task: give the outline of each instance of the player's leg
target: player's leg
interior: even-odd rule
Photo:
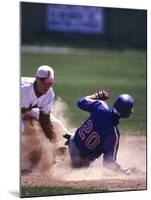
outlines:
[[[82,167],[86,167],[89,166],[89,165],[91,161],[87,159],[83,158],[80,156],[80,152],[79,151],[75,145],[74,140],[74,136],[71,136],[71,137],[69,141],[68,148],[69,146],[69,154],[71,159],[72,165],[72,167],[78,168]]]

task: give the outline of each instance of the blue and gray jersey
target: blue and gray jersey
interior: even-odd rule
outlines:
[[[105,107],[104,102],[98,101],[88,101],[84,98],[81,98],[78,102],[77,104],[79,108],[90,113],[90,115],[86,121],[82,124],[80,128],[78,128],[75,134],[74,141],[74,142],[80,153],[81,157],[86,158],[93,160],[97,158],[102,154],[103,154],[103,158],[104,162],[114,162],[116,161],[116,157],[119,145],[119,140],[120,134],[117,125],[119,122],[117,118],[113,115],[111,110],[106,106]]]

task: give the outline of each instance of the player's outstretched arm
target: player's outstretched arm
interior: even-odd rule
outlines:
[[[56,136],[55,132],[54,132],[52,124],[50,118],[50,114],[46,114],[42,112],[40,112],[39,119],[41,126],[47,138],[52,142],[56,142],[57,137]]]
[[[87,96],[84,97],[79,99],[77,103],[77,105],[80,109],[90,112],[92,112],[93,109],[97,107],[95,106],[97,106],[99,101],[103,103],[101,104],[104,104],[105,107],[108,107],[107,102],[104,100],[107,100],[109,97],[108,93],[104,90],[100,90],[102,91],[98,91],[98,92],[91,95]]]

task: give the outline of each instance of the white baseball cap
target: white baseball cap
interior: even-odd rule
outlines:
[[[37,74],[36,75],[37,77],[45,79],[44,81],[47,82],[51,82],[51,83],[55,82],[54,79],[54,71],[50,66],[46,65],[44,65],[40,66],[37,70]]]

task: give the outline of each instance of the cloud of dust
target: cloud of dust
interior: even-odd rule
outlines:
[[[48,172],[50,168],[51,165],[52,167],[54,160],[54,150],[53,146],[45,136],[42,130],[38,121],[36,120],[32,120],[32,125],[30,121],[26,120],[24,121],[25,125],[25,132],[23,136],[21,138],[21,157],[20,162],[21,160],[21,171],[26,172]]]
[[[25,129],[25,133],[22,135],[21,140],[21,171],[26,173],[30,172],[35,173],[47,173],[52,174],[52,171],[54,171],[54,166],[56,166],[56,161],[62,152],[58,151],[62,147],[67,149],[64,144],[65,143],[65,139],[63,138],[63,134],[73,131],[72,124],[68,121],[70,120],[65,119],[64,115],[67,109],[67,105],[59,98],[54,103],[54,108],[53,112],[51,116],[51,121],[52,123],[57,136],[57,141],[58,139],[57,145],[52,144],[46,137],[38,121],[39,120],[34,119],[30,120],[24,120]]]
[[[108,170],[104,169],[102,166],[102,159],[101,157],[91,164],[89,168],[73,169],[71,166],[69,155],[67,150],[65,154],[60,154],[55,150],[61,147],[65,147],[64,143],[65,139],[61,136],[67,132],[75,129],[69,121],[69,119],[64,118],[64,114],[68,106],[59,98],[54,105],[53,116],[51,117],[54,128],[57,134],[58,140],[58,145],[52,145],[49,141],[45,136],[37,120],[33,120],[33,127],[29,122],[25,122],[25,128],[26,132],[22,139],[21,150],[21,169],[31,169],[32,173],[37,173],[41,174],[44,173],[56,179],[63,180],[77,181],[80,180],[90,180],[113,179],[117,178],[117,174]],[[118,163],[125,167],[135,167],[145,173],[146,171],[146,142],[145,138],[141,137],[133,136],[122,136],[121,138],[117,160]],[[126,177],[119,175],[118,178]]]
[[[131,168],[135,167],[138,171],[137,175],[132,173],[131,175],[117,174],[109,170],[103,168],[102,163],[102,157],[101,157],[91,164],[89,168],[73,169],[71,168],[70,164],[70,160],[69,158],[63,161],[58,162],[58,165],[55,166],[54,174],[53,175],[54,177],[59,179],[73,181],[88,180],[92,180],[113,179],[130,179],[134,178],[135,179],[141,177],[145,177],[146,171],[146,142],[144,137],[132,136],[122,136],[119,150],[117,158],[117,162],[123,167]]]
[[[145,136],[131,136],[126,135],[121,137],[119,151],[118,159],[121,165],[128,167],[135,167],[141,171],[144,172],[146,172],[146,140]]]
[[[73,126],[69,118],[65,117],[65,113],[67,113],[68,109],[68,105],[59,97],[56,98],[58,99],[54,102],[52,114],[62,123],[62,127],[63,125],[65,129],[65,131],[71,132],[75,130],[75,128],[73,128]]]

